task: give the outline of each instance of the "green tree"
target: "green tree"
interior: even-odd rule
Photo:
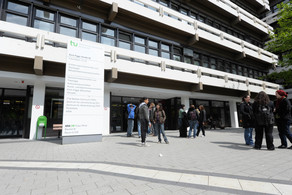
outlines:
[[[292,64],[292,1],[290,1],[286,3],[282,3],[278,5],[279,10],[278,17],[278,27],[273,30],[273,33],[270,34],[271,41],[267,42],[267,48],[268,50],[277,54],[281,54],[282,56],[279,60],[278,64],[281,66],[291,66]]]
[[[274,72],[268,75],[263,77],[263,79],[268,81],[271,82],[277,83],[282,85],[285,88],[292,88],[292,69],[288,70],[279,72]]]

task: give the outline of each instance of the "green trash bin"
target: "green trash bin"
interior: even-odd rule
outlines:
[[[36,131],[36,140],[38,137],[38,131],[39,127],[45,128],[44,134],[44,138],[46,138],[47,121],[47,117],[45,116],[40,116],[39,118],[38,116]]]

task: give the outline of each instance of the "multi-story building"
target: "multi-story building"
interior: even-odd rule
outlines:
[[[265,0],[247,0],[244,4],[240,1],[218,0],[101,0],[97,1],[81,0],[0,0],[0,44],[0,81],[1,105],[0,136],[21,136],[32,139],[35,137],[35,127],[38,116],[45,115],[48,119],[47,135],[57,135],[52,129],[53,124],[62,124],[67,45],[67,41],[73,37],[92,44],[101,45],[104,49],[104,107],[105,123],[102,134],[107,134],[120,131],[126,131],[126,103],[138,104],[141,97],[149,97],[151,101],[162,103],[167,114],[166,129],[177,129],[177,109],[180,104],[185,104],[188,109],[189,104],[202,105],[206,107],[208,117],[211,116],[225,126],[239,127],[237,105],[245,93],[249,93],[253,96],[262,90],[272,96],[278,88],[277,84],[262,81],[258,78],[268,73],[269,69],[277,63],[277,55],[264,50],[264,43],[272,27],[259,19],[261,13],[269,10],[269,2]]]

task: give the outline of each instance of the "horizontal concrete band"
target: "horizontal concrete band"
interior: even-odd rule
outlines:
[[[183,184],[191,184],[235,190],[268,194],[292,194],[292,186],[286,184],[267,182],[257,181],[244,179],[240,179],[223,177],[202,175],[196,174],[180,173],[168,171],[154,170],[142,168],[133,167],[100,163],[88,163],[54,162],[41,162],[1,161],[0,164],[0,168],[17,168],[21,169],[25,168],[40,169],[52,169],[56,170],[60,169],[67,170],[72,170],[77,169],[75,170],[95,171],[126,175],[131,176],[138,177],[142,177],[146,179],[162,180],[168,182],[175,182]]]

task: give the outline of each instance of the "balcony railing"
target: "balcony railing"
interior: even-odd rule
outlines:
[[[190,34],[190,36],[197,36],[227,48],[238,52],[239,53],[244,53],[248,56],[263,61],[267,63],[276,64],[277,62],[278,56],[273,54],[247,42],[226,33],[183,14],[180,13],[149,0],[130,0],[126,1],[114,0],[100,0],[108,4],[117,3],[120,8],[126,10],[130,11],[138,15],[141,15],[149,19],[172,27]],[[265,25],[265,28],[272,28],[260,20],[254,17],[250,14],[229,1],[222,0],[218,3],[224,3],[223,7],[229,6],[232,11],[236,10],[236,14],[241,14],[242,19],[248,18],[254,23]]]
[[[197,84],[201,83],[205,85],[244,91],[250,90],[252,92],[266,91],[267,93],[272,95],[279,85],[263,81],[212,69],[167,59],[146,54],[106,45],[102,45],[105,49],[105,69],[109,70],[113,68],[117,68],[119,72],[148,76]],[[66,63],[66,48],[68,40],[76,38],[23,26],[2,21],[0,21],[0,32],[6,35],[28,38],[36,41],[34,42],[29,42],[24,39],[19,39],[1,36],[0,39],[0,54],[7,55],[29,58],[35,58],[35,56],[42,56],[45,61],[51,61],[61,63]],[[62,47],[53,47],[54,44],[64,46]],[[100,43],[90,42],[93,44],[98,44]]]

